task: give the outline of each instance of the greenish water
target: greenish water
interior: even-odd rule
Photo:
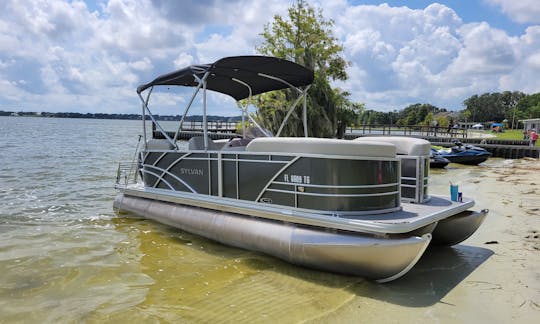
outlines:
[[[140,122],[127,121],[0,117],[1,153],[0,169],[0,322],[55,322],[119,320],[137,319],[198,322],[250,320],[271,321],[277,320],[300,321],[337,307],[352,295],[345,289],[360,279],[303,270],[260,254],[227,247],[169,227],[143,220],[116,217],[111,208],[115,193],[113,185],[118,160],[131,160],[140,130]]]
[[[382,308],[369,306],[373,299],[409,307],[423,307],[435,304],[460,280],[490,256],[486,249],[467,247],[431,252],[431,260],[422,261],[411,273],[396,284],[380,285],[355,277],[342,276],[300,268],[261,254],[227,247],[176,229],[145,220],[118,217],[111,211],[115,193],[113,185],[118,160],[131,160],[140,130],[140,122],[128,121],[0,117],[0,323],[81,322],[268,322],[291,323],[310,321],[331,321],[333,312],[346,311],[350,318],[360,318]],[[466,168],[435,172],[433,178],[434,188],[446,192],[449,176],[458,177],[469,174],[482,178],[482,170]],[[441,262],[450,264],[450,270],[427,281],[424,273],[434,267],[434,259],[440,272]],[[352,300],[366,307],[349,310]],[[452,267],[456,262],[462,266],[458,274]]]

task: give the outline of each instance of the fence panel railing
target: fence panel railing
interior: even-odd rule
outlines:
[[[467,138],[467,130],[459,128],[449,128],[433,126],[409,125],[405,126],[391,125],[364,124],[347,128],[347,133],[351,134],[366,135],[379,135],[412,136],[423,136],[446,137],[450,137]]]

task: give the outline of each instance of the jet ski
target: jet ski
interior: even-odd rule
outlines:
[[[458,141],[454,142],[455,146],[450,148],[438,150],[439,155],[447,159],[453,163],[457,163],[469,165],[477,165],[487,160],[492,154],[488,152],[485,149],[471,145],[465,144]]]
[[[430,168],[443,168],[450,163],[450,161],[444,157],[441,156],[435,148],[431,148],[430,155]]]

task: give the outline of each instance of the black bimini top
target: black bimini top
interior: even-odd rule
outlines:
[[[286,83],[296,87],[306,86],[313,82],[314,76],[312,71],[300,65],[287,60],[265,56],[238,56],[223,58],[211,64],[189,66],[177,71],[162,75],[149,83],[141,85],[137,88],[138,94],[155,85],[171,85],[197,87],[199,83],[194,76],[202,78],[206,72],[210,73],[207,79],[207,89],[226,94],[231,96],[237,100],[245,99],[250,95],[248,87],[232,79],[239,80],[249,85],[253,95],[290,87]]]

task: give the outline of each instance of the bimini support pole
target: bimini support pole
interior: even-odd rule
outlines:
[[[147,95],[146,100],[143,100],[143,99],[139,93],[139,97],[142,99],[142,118],[143,128],[144,146],[146,150],[147,137],[146,134],[146,110],[145,108],[148,104],[150,96],[153,90],[153,87],[151,87]]]
[[[180,121],[179,127],[178,128],[175,134],[174,141],[176,142],[183,125],[183,123],[191,106],[193,102],[200,90],[203,84],[202,80],[206,80],[208,73],[206,73],[203,77],[202,79],[198,77],[195,75],[193,75],[198,82],[198,84],[188,104]]]
[[[232,78],[232,80],[241,84],[247,87],[249,92],[248,100],[246,104],[247,105],[244,105],[240,104],[240,108],[242,111],[242,133],[244,139],[246,136],[245,131],[246,133],[245,124],[245,116],[247,116],[249,120],[250,121],[267,137],[271,137],[271,134],[270,134],[259,125],[248,112],[248,108],[250,103],[251,103],[252,94],[252,90],[249,84],[246,83],[241,80],[234,78]]]
[[[208,134],[207,115],[207,110],[206,93],[206,89],[207,85],[206,81],[206,77],[209,73],[210,72],[206,72],[205,76],[202,81],[203,83],[203,128],[204,146],[204,150],[207,151],[208,149]]]
[[[147,111],[149,116],[154,124],[156,125],[159,130],[174,148],[176,145],[174,141],[170,138],[166,132],[161,126],[155,119],[148,106],[148,100],[153,87],[152,87],[147,97],[147,100],[145,101],[140,93],[138,93],[138,95],[143,104],[143,128],[145,140],[145,149],[146,147],[146,138],[145,111]]]
[[[310,85],[303,90],[298,89],[300,88],[293,87],[293,89],[296,89],[299,93],[300,91],[300,95],[291,106],[288,111],[276,135],[278,137],[279,137],[283,129],[294,109],[298,104],[303,97],[304,99],[306,95],[307,97],[307,92],[310,87]],[[307,113],[305,113],[303,119],[304,133],[307,138]],[[305,104],[305,99],[304,102]]]
[[[307,117],[307,90],[306,88],[306,92],[303,96],[303,119],[304,133],[304,137],[308,137]]]
[[[242,116],[242,122],[241,120],[242,126],[242,138],[245,138],[246,136],[246,129],[245,125],[246,121],[245,120],[247,105],[245,107],[241,105]]]
[[[252,89],[250,85],[243,81],[236,78],[232,78],[232,80],[243,85],[247,88],[249,93],[248,100],[245,106],[241,104],[240,103],[240,107],[242,111],[242,137],[245,138],[246,136],[245,118],[247,115],[250,120],[252,120],[251,119],[247,113],[247,110],[252,98]],[[255,124],[260,128],[257,124],[256,122]]]
[[[307,117],[307,92],[311,85],[308,85],[303,91],[299,88],[294,86],[288,82],[282,79],[269,75],[262,73],[258,73],[259,76],[264,77],[278,81],[283,83],[287,85],[291,88],[296,90],[300,94],[299,96],[288,111],[276,135],[278,138],[288,119],[292,113],[294,109],[299,102],[302,97],[304,99],[303,104],[303,116],[302,118],[303,122],[304,136],[308,138]]]

